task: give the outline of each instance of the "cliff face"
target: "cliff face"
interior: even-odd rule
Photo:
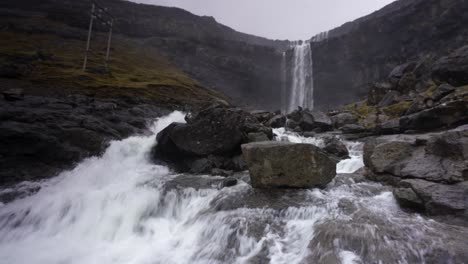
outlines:
[[[381,10],[331,31],[327,40],[313,44],[312,48],[314,64],[315,101],[318,108],[328,108],[358,100],[364,97],[367,93],[369,83],[379,80],[387,76],[394,67],[407,61],[424,57],[440,56],[462,46],[467,43],[468,35],[468,0],[399,0]]]
[[[238,32],[216,22],[214,18],[197,16],[181,9],[147,5],[118,0],[100,0],[100,4],[108,9],[116,19],[115,24],[115,33],[137,40],[145,47],[155,48],[179,68],[207,88],[212,88],[225,94],[235,103],[244,106],[250,106],[272,110],[279,107],[280,76],[281,56],[279,50],[285,50],[288,45],[288,41],[275,41]],[[19,0],[14,2],[1,3],[0,8],[37,12],[51,20],[66,24],[69,26],[87,30],[89,21],[90,2],[85,0]],[[98,22],[95,30],[106,31]]]

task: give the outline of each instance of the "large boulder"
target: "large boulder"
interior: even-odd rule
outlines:
[[[353,114],[344,112],[346,113],[340,113],[331,117],[332,123],[333,123],[333,127],[337,129],[346,125],[352,124],[356,124],[358,121],[356,117]]]
[[[302,188],[323,187],[333,180],[336,174],[336,162],[323,151],[321,149],[310,144],[297,144],[286,142],[263,142],[242,145],[243,156],[246,162],[250,172],[252,186],[256,188]]]
[[[429,109],[424,110],[410,115],[404,116],[400,119],[400,127],[402,131],[414,130],[415,131],[426,131],[441,128],[449,128],[464,124],[468,122],[468,101],[464,100],[458,100],[441,104]]]
[[[332,137],[330,138],[326,138],[324,141],[324,146],[323,150],[330,154],[337,160],[347,159],[351,157],[349,157],[349,152],[345,144],[337,138],[336,137]]]
[[[180,172],[207,173],[215,168],[238,171],[245,168],[234,161],[241,153],[240,144],[256,141],[270,140],[273,136],[271,129],[262,125],[255,116],[236,108],[230,108],[219,105],[207,107],[196,113],[188,115],[186,119],[187,123],[173,123],[163,130],[157,136],[157,143],[152,152],[153,159],[156,161],[164,161]]]
[[[297,125],[303,131],[325,132],[332,129],[332,122],[326,113],[319,111],[312,111],[306,110],[299,108],[288,115],[289,120],[288,121],[288,125],[292,130],[291,123]]]
[[[468,125],[447,132],[412,136],[404,135],[371,139],[364,145],[364,162],[369,171],[367,175],[372,180],[384,181],[397,187],[394,193],[401,205],[422,211],[429,214],[462,213],[467,217],[468,173]]]
[[[463,216],[468,218],[468,181],[467,181],[452,185],[436,183],[428,181],[416,179],[408,179],[400,182],[400,187],[394,190],[394,194],[398,202],[403,206],[425,212],[431,215],[440,215],[453,214]]]
[[[384,82],[382,83],[376,83],[372,84],[369,88],[367,103],[370,105],[377,105],[384,97],[387,93],[389,91],[394,87],[391,83]]]
[[[286,116],[279,114],[280,115],[276,115],[269,120],[266,124],[268,126],[274,128],[278,128],[285,127],[287,119]]]
[[[432,73],[432,78],[436,81],[440,83],[446,82],[454,86],[460,86],[468,84],[468,45],[457,50],[453,53],[448,56],[440,58],[433,66]]]

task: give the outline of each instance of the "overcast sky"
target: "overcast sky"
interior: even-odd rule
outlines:
[[[179,7],[188,10],[195,14],[213,16],[219,22],[233,28],[238,31],[275,39],[287,39],[291,40],[308,39],[316,34],[339,26],[346,22],[350,21],[373,12],[394,1],[395,0],[132,0],[136,2]]]

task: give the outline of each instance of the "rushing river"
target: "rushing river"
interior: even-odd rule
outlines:
[[[1,190],[0,194],[15,193],[23,196],[11,202],[0,205],[0,264],[107,264],[238,263],[449,263],[458,263],[452,252],[454,245],[465,246],[467,230],[463,228],[451,226],[401,211],[388,187],[367,181],[359,174],[340,174],[325,190],[254,190],[249,186],[247,173],[238,174],[241,183],[231,188],[220,188],[221,177],[178,175],[171,173],[168,168],[152,164],[147,157],[156,137],[152,135],[131,137],[125,140],[112,142],[103,155],[85,160],[74,169],[45,182],[23,183],[13,188]],[[337,169],[339,173],[351,173],[362,167],[362,144],[346,142],[351,152],[351,159],[340,162]],[[158,120],[151,129],[155,134],[173,121],[183,122],[183,113],[176,112]],[[304,138],[276,129],[276,134],[284,140],[321,145],[320,139]]]

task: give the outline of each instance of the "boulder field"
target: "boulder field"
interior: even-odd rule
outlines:
[[[310,144],[297,144],[273,141],[272,127],[282,124],[286,124],[286,117],[278,113],[272,113],[261,111],[247,112],[237,108],[216,104],[188,114],[186,118],[186,123],[172,123],[157,135],[157,143],[151,153],[153,160],[157,163],[165,163],[178,172],[186,172],[198,174],[210,174],[220,176],[229,176],[236,172],[249,170],[251,174],[252,186],[262,188],[282,187],[299,188],[323,187],[333,179],[336,173],[336,162],[349,156],[345,145],[333,136],[326,137],[323,150]],[[313,128],[324,129],[324,121],[329,123],[327,129],[331,127],[331,122],[326,114],[299,109],[293,113],[295,120],[310,132]]]
[[[364,146],[364,161],[367,168],[367,179],[388,183],[394,186],[394,195],[402,206],[424,212],[430,215],[440,215],[453,214],[468,220],[468,125],[456,129],[440,133],[383,137],[370,140]]]

